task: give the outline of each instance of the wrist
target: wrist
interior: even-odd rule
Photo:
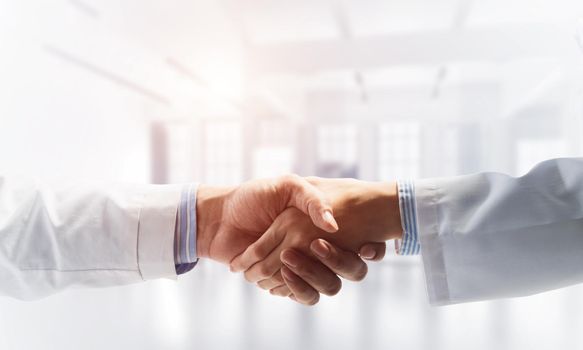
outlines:
[[[333,205],[334,215],[338,222],[341,231],[352,232],[365,242],[382,242],[402,236],[398,191],[396,182],[369,182],[350,179],[323,179],[311,178],[312,182],[327,194]]]
[[[215,237],[221,225],[223,214],[225,201],[232,189],[228,187],[221,187],[200,185],[197,194],[196,213],[197,211],[197,256],[200,258],[208,258],[210,254],[210,248]]]
[[[402,237],[402,229],[399,204],[398,190],[396,182],[367,182],[365,185],[365,190],[362,195],[365,197],[366,205],[366,211],[370,213],[369,223],[366,231],[371,238],[384,241]]]
[[[383,200],[379,202],[379,213],[382,222],[380,226],[384,228],[383,234],[386,240],[398,238],[403,238],[403,228],[401,224],[401,211],[399,207],[399,191],[396,180],[389,182],[381,182],[377,184],[380,198]]]

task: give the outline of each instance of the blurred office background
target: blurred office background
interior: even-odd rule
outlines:
[[[581,155],[583,151],[583,26],[583,2],[564,0],[250,0],[53,0],[0,0],[0,173],[33,175],[47,181],[64,180],[175,183],[193,181],[216,184],[235,184],[251,178],[289,173],[374,180],[446,176],[482,171],[498,171],[521,176],[536,162],[552,157]],[[24,303],[0,297],[0,349],[552,349],[583,348],[583,288],[579,286],[526,298],[435,308],[428,307],[419,257],[398,257],[391,253],[382,263],[371,265],[368,279],[358,285],[347,282],[338,297],[324,298],[318,306],[309,309],[271,296],[229,273],[226,267],[207,261],[177,281],[159,281],[101,290],[71,290],[37,302]]]

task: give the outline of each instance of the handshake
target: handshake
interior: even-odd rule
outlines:
[[[366,182],[350,179],[303,178],[295,175],[289,175],[275,179],[251,181],[232,188],[200,186],[197,197],[197,255],[202,258],[208,258],[230,265],[232,272],[243,272],[248,281],[279,296],[288,297],[302,304],[312,305],[318,302],[320,294],[335,295],[341,288],[340,276],[349,280],[362,280],[367,272],[365,260],[381,260],[385,253],[385,241],[401,237],[402,231],[396,182]]]

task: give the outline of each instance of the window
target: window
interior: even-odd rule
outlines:
[[[440,160],[434,172],[435,176],[452,176],[459,175],[459,133],[457,128],[451,127],[446,127],[441,130],[441,134],[438,136],[441,143],[441,151],[439,152]]]
[[[379,167],[378,171],[380,180],[394,180],[404,178],[415,178],[419,176],[420,153],[420,129],[417,123],[394,122],[396,123],[384,123],[380,125],[379,132],[379,146],[378,161]]]
[[[152,182],[157,184],[170,183],[176,183],[192,181],[193,177],[193,130],[190,124],[177,122],[156,122],[151,125],[151,158]]]
[[[356,126],[348,124],[342,124],[338,125],[328,125],[320,126],[317,130],[317,149],[318,161],[316,173],[320,176],[329,177],[357,177],[357,154],[358,150],[357,139],[358,135]]]
[[[242,180],[243,163],[242,149],[243,145],[242,128],[241,123],[234,121],[223,121],[219,122],[208,122],[205,126],[205,147],[204,151],[205,167],[204,171],[205,175],[205,181],[210,184],[218,184],[227,185],[240,183]]]
[[[329,125],[318,127],[318,157],[319,161],[329,163],[336,163],[348,165],[352,165],[356,162],[357,146],[357,130],[355,126],[346,124],[347,125]]]
[[[253,176],[255,178],[275,177],[281,175],[294,172],[295,153],[293,147],[294,143],[295,129],[293,125],[288,120],[273,119],[269,120],[263,120],[257,125],[257,129],[254,141],[254,148],[252,156]]]

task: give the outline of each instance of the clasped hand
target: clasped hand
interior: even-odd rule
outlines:
[[[251,181],[237,188],[220,191],[200,188],[197,209],[214,207],[215,219],[201,214],[199,221],[199,255],[230,264],[232,272],[244,272],[246,279],[275,295],[286,296],[302,304],[312,305],[318,302],[320,294],[335,295],[341,288],[341,277],[355,281],[363,279],[368,271],[364,260],[380,260],[384,257],[386,240],[398,237],[401,233],[396,187],[395,183],[373,183],[347,179],[302,178],[297,176],[286,176],[278,179]],[[213,232],[209,240],[206,236],[208,232]]]

